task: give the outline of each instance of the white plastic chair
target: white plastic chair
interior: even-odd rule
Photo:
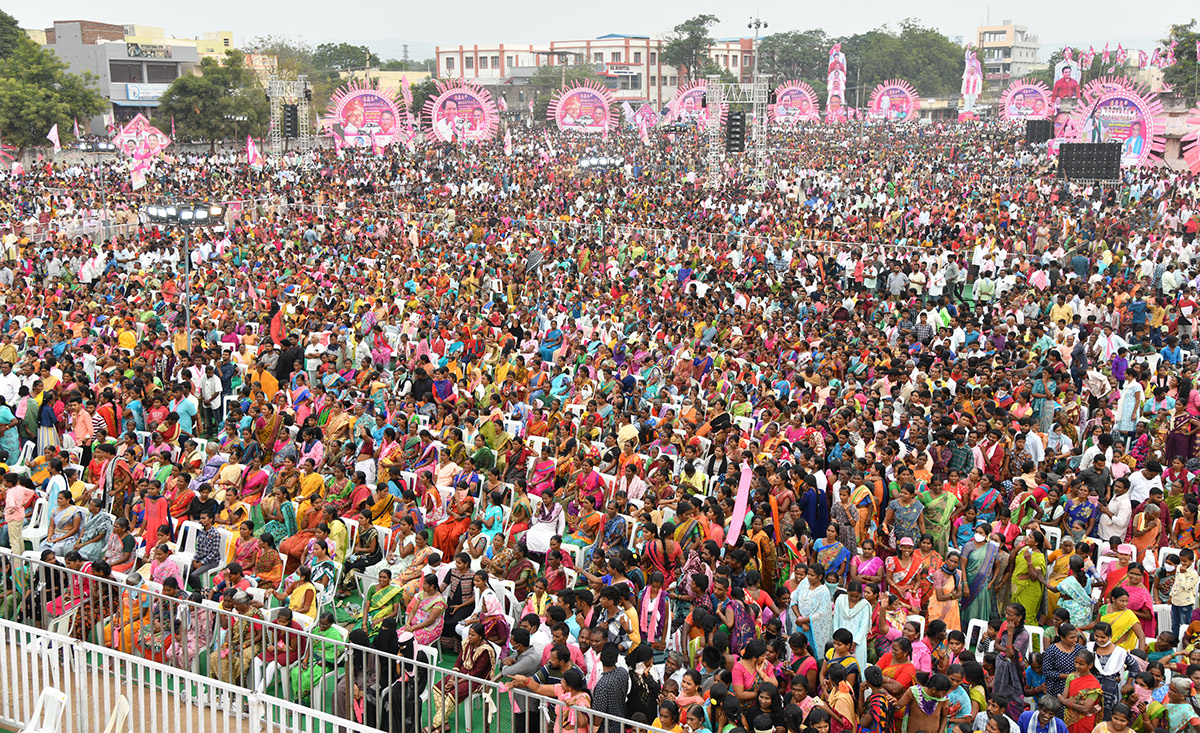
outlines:
[[[33,712],[26,726],[22,729],[21,733],[60,733],[68,699],[66,694],[59,690],[47,687],[41,690]]]
[[[207,571],[201,576],[201,582],[203,587],[210,587],[216,575],[224,570],[226,566],[234,560],[235,556],[237,536],[229,530],[219,526],[217,529],[222,541],[221,545],[222,549],[220,564],[217,567]]]
[[[48,535],[49,525],[48,501],[40,496],[35,502],[28,524],[23,530],[23,539],[30,544],[30,549],[37,550]],[[21,552],[25,548],[12,548],[17,552]]]
[[[1030,635],[1030,642],[1029,653],[1030,655],[1044,651],[1045,647],[1045,628],[1033,626],[1025,626]]]
[[[126,722],[130,713],[131,706],[127,698],[122,694],[118,698],[113,710],[109,717],[104,733],[124,733],[127,731]]]
[[[1060,528],[1047,526],[1042,526],[1041,530],[1045,535],[1048,548],[1052,550],[1058,548],[1060,544],[1062,536],[1062,531]]]
[[[178,549],[170,558],[180,566],[185,583],[188,579],[198,546],[198,536],[203,527],[197,522],[185,521],[180,526],[177,542]]]
[[[1153,612],[1158,631],[1171,630],[1171,612],[1172,606],[1169,604],[1153,604]]]

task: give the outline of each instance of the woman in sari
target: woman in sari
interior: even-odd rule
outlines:
[[[669,588],[674,587],[677,574],[683,562],[683,554],[681,548],[673,538],[673,525],[668,523],[659,528],[652,524],[642,525],[654,536],[643,545],[642,551],[643,557],[650,562],[652,572],[656,571],[662,574],[664,579],[664,585]]]
[[[401,632],[407,631],[413,634],[417,644],[424,646],[431,646],[442,636],[446,606],[446,597],[439,591],[437,576],[431,573],[423,576],[420,580],[420,592],[413,596],[406,609],[406,623],[400,628]]]
[[[250,513],[249,507],[239,499],[239,490],[235,487],[231,487],[225,491],[224,501],[219,507],[214,523],[227,529],[249,519]]]
[[[218,615],[218,627],[227,630],[224,643],[209,655],[208,666],[209,676],[225,682],[245,686],[249,676],[252,661],[262,649],[265,620],[260,610],[251,606],[250,596],[243,591],[234,597],[234,610],[240,615]]]
[[[475,573],[473,580],[475,605],[473,614],[458,624],[455,630],[463,641],[467,640],[468,631],[473,624],[480,623],[484,626],[483,637],[502,647],[507,646],[510,631],[508,621],[502,603],[490,586],[490,576],[486,571],[480,570]]]
[[[369,507],[371,518],[371,523],[379,527],[391,528],[393,521],[393,514],[396,503],[396,497],[388,491],[386,483],[381,483],[377,485]]]
[[[1127,567],[1126,576],[1119,587],[1129,592],[1128,609],[1137,616],[1146,638],[1153,639],[1157,636],[1157,626],[1153,608],[1154,602],[1152,595],[1146,586],[1146,573],[1144,567],[1139,563],[1132,563]]]
[[[249,461],[241,475],[239,488],[239,494],[247,506],[253,507],[265,501],[264,492],[270,480],[270,475],[267,470],[263,468],[259,459],[255,458]]]
[[[261,448],[264,461],[270,461],[274,456],[277,442],[284,427],[285,418],[283,412],[275,410],[273,406],[268,405],[266,409],[270,411],[262,419],[262,424],[256,432],[257,441]],[[277,399],[283,399],[282,395],[277,395]]]
[[[1044,538],[1041,533],[1035,531],[1031,536],[1016,540],[1018,544],[1012,578],[1011,602],[1021,604],[1026,610],[1026,623],[1032,625],[1037,623],[1039,610],[1046,581],[1046,559],[1043,553]]]
[[[1099,517],[1099,511],[1093,503],[1089,501],[1087,487],[1081,483],[1071,488],[1072,493],[1070,501],[1066,505],[1064,514],[1062,519],[1064,536],[1069,535],[1077,545],[1091,534]]]
[[[794,622],[808,638],[810,648],[817,650],[824,649],[832,634],[833,603],[824,581],[826,570],[820,563],[814,563],[808,567],[806,579],[801,581],[796,589],[791,595],[791,608]]]
[[[407,557],[408,563],[401,571],[397,571],[395,577],[395,584],[403,588],[403,599],[405,603],[419,592],[421,580],[430,556],[434,554],[437,550],[427,542],[428,535],[426,531],[413,533],[413,542],[411,554]]]
[[[287,499],[284,489],[280,486],[276,486],[269,498],[263,501],[262,506],[265,523],[262,532],[273,537],[277,546],[285,540],[295,534],[297,529],[294,503]]]
[[[1127,651],[1131,651],[1136,648],[1146,649],[1146,639],[1138,618],[1132,611],[1128,609],[1129,593],[1123,588],[1117,588],[1112,591],[1110,603],[1101,609],[1099,621],[1107,625],[1111,630],[1111,639],[1113,643]],[[1096,624],[1088,624],[1081,628],[1086,629],[1093,628]]]
[[[932,593],[929,600],[927,619],[931,621],[936,619],[945,622],[947,631],[961,631],[960,610],[960,601],[963,591],[959,565],[961,559],[958,551],[952,549],[947,552],[944,563],[932,573]]]
[[[582,507],[577,516],[570,513],[570,503],[566,513],[567,533],[563,538],[564,543],[582,547],[590,547],[595,543],[604,525],[605,515],[597,510],[592,497],[584,497],[581,503]]]
[[[104,643],[111,648],[127,653],[133,653],[133,642],[144,623],[149,620],[151,611],[151,599],[149,595],[138,591],[145,588],[145,580],[136,573],[127,577],[126,586],[120,593],[120,599],[117,612],[104,628]]]
[[[1170,462],[1177,457],[1186,462],[1197,455],[1196,447],[1197,443],[1196,436],[1200,431],[1200,421],[1188,412],[1186,400],[1178,400],[1171,418],[1169,430],[1165,443],[1165,461]]]
[[[826,529],[826,535],[824,539],[818,539],[814,544],[817,560],[821,564],[825,566],[827,573],[838,575],[839,579],[844,579],[848,572],[851,558],[851,553],[838,539],[840,528],[838,524],[831,522]],[[761,518],[756,516],[755,519],[761,522]]]
[[[530,493],[541,497],[549,490],[554,489],[554,484],[556,464],[554,458],[548,455],[538,455],[530,468],[527,482]]]
[[[766,519],[761,516],[755,516],[751,521],[749,539],[758,547],[758,562],[763,586],[767,588],[775,588],[777,583],[778,561],[777,549],[772,534],[766,531]]]
[[[465,481],[455,487],[454,495],[450,500],[448,508],[448,518],[439,524],[434,531],[434,545],[444,558],[451,557],[455,554],[462,536],[470,523],[475,500],[468,492],[469,486]]]
[[[79,541],[74,549],[88,562],[94,562],[104,557],[108,538],[112,531],[113,523],[112,515],[103,511],[103,502],[97,497],[88,502],[88,511],[80,529]]]
[[[1069,733],[1092,733],[1103,707],[1103,692],[1099,681],[1093,674],[1094,654],[1086,649],[1078,652],[1075,659],[1075,672],[1067,676],[1065,683],[1065,691],[1056,697],[1064,706],[1064,719]]]
[[[1057,586],[1070,575],[1070,559],[1074,554],[1075,546],[1073,540],[1069,537],[1063,537],[1059,547],[1050,553],[1047,559],[1047,575],[1046,584],[1047,588],[1045,616],[1050,617],[1058,606],[1059,593],[1050,589]]]
[[[67,491],[60,491],[56,496],[56,506],[51,512],[47,537],[40,545],[41,550],[52,549],[57,556],[64,556],[74,549],[79,540],[83,522],[81,507],[71,505],[71,493]],[[103,543],[100,550],[103,551]]]
[[[920,613],[921,607],[920,591],[918,585],[918,578],[923,564],[914,555],[915,544],[911,537],[902,537],[898,543],[898,555],[887,558],[885,562],[889,591],[914,613]]]
[[[184,585],[183,577],[178,564],[170,559],[171,553],[170,547],[163,542],[153,548],[150,553],[151,560],[137,571],[157,583],[161,584],[168,578],[174,578],[177,586],[182,589]]]
[[[76,600],[81,600],[71,628],[71,636],[85,642],[96,626],[110,617],[119,598],[118,592],[108,564],[102,559],[83,567],[90,567],[90,574],[107,584],[84,578],[76,589],[80,595],[73,595]]]
[[[565,513],[563,507],[556,499],[552,484],[548,492],[542,496],[542,502],[533,516],[533,523],[526,533],[524,538],[527,546],[531,552],[544,553],[549,550],[551,537],[564,535],[566,527]]]
[[[495,649],[486,641],[484,623],[473,623],[464,634],[465,642],[453,668],[457,675],[447,676],[430,692],[430,701],[434,710],[429,726],[424,733],[432,733],[442,728],[456,710],[458,704],[479,688],[471,684],[470,679],[490,680],[496,661]]]
[[[118,517],[113,524],[113,531],[109,534],[105,547],[104,559],[114,571],[124,573],[130,571],[136,562],[136,539],[129,530],[129,520],[124,517]]]
[[[258,538],[254,536],[254,525],[252,521],[244,521],[238,527],[238,536],[235,542],[234,560],[240,564],[244,569],[252,570],[255,566],[262,549]]]
[[[257,587],[272,590],[279,586],[282,581],[284,567],[284,563],[276,549],[275,536],[265,532],[259,536],[260,551],[251,574],[257,581]]]
[[[968,475],[967,483],[970,487],[970,500],[977,512],[977,521],[990,523],[996,520],[996,509],[1003,497],[997,489],[993,486],[990,478],[983,475],[979,469],[972,469]]]
[[[511,508],[508,523],[507,533],[511,541],[523,540],[526,532],[530,529],[533,516],[532,505],[526,491],[526,484],[524,478],[518,478],[513,484],[513,494]]]
[[[369,588],[363,600],[362,616],[359,625],[372,636],[378,632],[381,622],[386,618],[392,618],[396,617],[402,605],[401,601],[402,589],[392,583],[392,572],[386,568],[380,570],[377,582]]]
[[[325,495],[327,504],[332,505],[337,511],[339,515],[350,513],[355,509],[350,502],[350,498],[356,487],[355,481],[346,474],[345,466],[335,462],[332,466],[332,474],[326,481]]]
[[[1092,621],[1093,609],[1091,594],[1092,588],[1092,576],[1085,571],[1086,559],[1080,555],[1073,555],[1068,562],[1069,573],[1065,578],[1056,584],[1047,583],[1047,590],[1057,594],[1057,607],[1067,611],[1072,624],[1078,628],[1082,627]]]

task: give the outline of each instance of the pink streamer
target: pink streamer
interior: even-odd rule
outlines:
[[[751,483],[752,471],[748,464],[742,463],[741,472],[738,490],[735,501],[735,505],[729,531],[726,537],[726,543],[731,546],[735,545],[743,527],[748,508],[748,501]]]

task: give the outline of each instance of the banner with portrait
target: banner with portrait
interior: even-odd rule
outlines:
[[[364,82],[352,82],[337,89],[331,97],[326,112],[320,120],[320,126],[326,135],[337,138],[340,144],[357,147],[387,146],[400,138],[402,117],[395,99],[395,90],[375,88]]]
[[[137,160],[147,160],[157,156],[170,145],[171,139],[159,129],[151,124],[147,118],[138,112],[129,122],[124,125],[113,139],[114,144],[124,153]]]
[[[490,140],[496,135],[499,125],[498,111],[491,94],[481,87],[463,81],[449,82],[436,82],[437,94],[430,97],[426,102],[424,113],[426,130],[442,142],[457,141],[461,142]]]
[[[810,85],[802,81],[793,80],[782,83],[775,89],[776,102],[770,108],[771,120],[773,124],[784,126],[792,126],[800,123],[820,119],[818,102],[815,92]]]
[[[1077,106],[1073,114],[1073,121],[1078,143],[1120,143],[1122,147],[1121,164],[1124,168],[1143,166],[1160,157],[1165,148],[1165,110],[1155,94],[1147,89],[1116,89]]]
[[[560,89],[548,106],[548,119],[554,123],[559,130],[592,133],[606,133],[616,122],[612,113],[613,97],[609,90],[595,83],[581,83],[569,88]]]
[[[710,115],[714,110],[707,106],[707,80],[698,80],[688,85],[679,87],[667,106],[667,111],[663,121],[667,124],[675,124],[696,125],[703,127],[707,126]]]
[[[883,82],[876,86],[871,95],[868,106],[868,112],[873,118],[891,121],[904,121],[916,118],[919,114],[919,102],[914,89],[909,83],[903,80],[895,79]]]
[[[1053,111],[1049,87],[1037,80],[1023,79],[1011,82],[1001,95],[999,113],[1002,120],[1019,121],[1033,119],[1047,119]]]

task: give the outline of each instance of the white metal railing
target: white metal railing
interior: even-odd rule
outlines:
[[[69,698],[62,728],[63,733],[101,733],[119,696],[124,695],[132,707],[124,730],[114,733],[173,733],[278,731],[374,733],[373,727],[269,695],[257,693],[210,678],[51,632],[0,619],[0,725],[19,730],[30,720],[40,690],[47,686],[62,690]]]

